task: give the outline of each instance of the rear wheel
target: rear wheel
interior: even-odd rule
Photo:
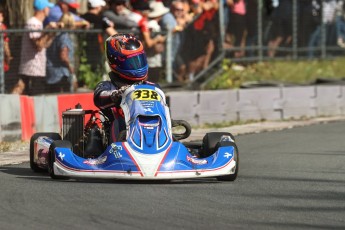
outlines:
[[[41,172],[46,171],[38,166],[35,161],[34,156],[34,151],[35,151],[34,147],[34,143],[39,137],[44,136],[45,136],[55,141],[56,140],[61,140],[61,136],[57,133],[49,132],[44,132],[40,133],[36,133],[31,137],[30,142],[30,150],[29,148],[30,156],[30,168],[35,172]]]
[[[68,177],[63,176],[55,175],[54,169],[55,155],[55,148],[59,147],[63,148],[67,148],[72,149],[72,145],[70,141],[62,140],[57,140],[52,143],[49,149],[48,168],[49,175],[54,179],[68,179]]]

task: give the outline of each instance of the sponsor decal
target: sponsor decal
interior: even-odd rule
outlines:
[[[114,155],[114,157],[118,159],[122,157],[121,153],[119,152],[122,150],[122,146],[118,145],[117,145],[113,143],[112,145],[111,143],[111,148],[109,152]]]
[[[64,160],[65,154],[61,154],[63,153],[61,151],[58,156],[61,160],[62,162]]]
[[[209,162],[205,159],[198,159],[188,156],[187,155],[187,160],[193,164],[200,165],[204,165],[208,163]]]
[[[142,106],[149,109],[153,108],[155,104],[154,103],[153,101],[142,101],[141,104]]]
[[[226,152],[224,155],[224,157],[228,159],[229,157],[232,158],[233,154]]]
[[[105,163],[106,159],[107,161],[107,156],[104,156],[104,157],[93,159],[88,159],[83,162],[84,164],[93,165],[99,165]]]
[[[153,113],[152,109],[150,108],[145,108],[144,110],[145,112],[149,112]]]

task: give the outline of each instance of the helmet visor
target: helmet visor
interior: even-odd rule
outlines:
[[[129,56],[125,58],[122,60],[120,59],[119,65],[118,67],[124,70],[135,70],[140,69],[147,66],[147,61],[146,56],[143,51],[139,54],[133,55],[134,56]]]

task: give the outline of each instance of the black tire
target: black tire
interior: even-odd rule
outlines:
[[[201,156],[203,157],[207,157],[213,154],[217,149],[217,145],[220,141],[221,137],[225,135],[230,136],[235,142],[235,140],[234,136],[230,133],[226,132],[209,132],[211,133],[206,133],[203,139],[203,143]]]
[[[61,136],[57,133],[49,132],[40,132],[42,133],[37,133],[33,134],[30,140],[30,150],[29,148],[30,155],[30,168],[35,172],[42,172],[47,171],[39,167],[38,166],[34,161],[34,144],[35,140],[36,140],[41,136],[45,136],[50,138],[54,140],[61,140]]]
[[[52,179],[68,179],[68,177],[55,175],[53,166],[55,161],[55,156],[54,152],[56,147],[68,148],[72,150],[72,144],[70,141],[62,140],[57,140],[52,143],[49,149],[48,167],[48,172]]]
[[[233,142],[234,143],[225,142],[221,142],[218,147],[227,146],[234,146],[234,159],[236,163],[236,166],[234,174],[226,175],[217,177],[217,180],[222,181],[235,181],[237,177],[239,169],[239,153],[237,145]]]
[[[182,143],[185,147],[195,149],[201,149],[202,147],[202,142],[200,141],[190,141],[188,142],[184,142]]]
[[[172,120],[172,127],[176,127],[180,126],[184,127],[185,131],[184,133],[178,134],[173,134],[173,138],[176,142],[177,141],[188,138],[190,136],[191,132],[191,127],[189,123],[187,121],[183,120]]]

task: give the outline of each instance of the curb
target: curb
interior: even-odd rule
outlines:
[[[29,162],[29,148],[26,150],[15,152],[6,152],[0,153],[0,166],[7,165],[24,163],[25,162]]]

